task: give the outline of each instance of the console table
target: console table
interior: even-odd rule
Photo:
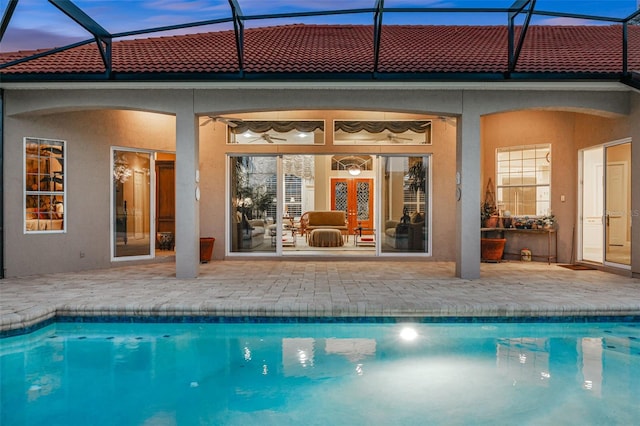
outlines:
[[[552,260],[557,261],[558,246],[557,241],[557,233],[555,229],[530,229],[508,228],[481,228],[482,235],[492,232],[497,234],[500,238],[504,238],[508,240],[508,235],[516,233],[534,236],[547,235],[547,250],[546,254],[542,254],[536,255],[532,253],[532,258],[537,258],[546,259],[549,265]],[[503,254],[515,255],[520,256],[520,253],[506,252]],[[552,252],[552,246],[554,250]]]

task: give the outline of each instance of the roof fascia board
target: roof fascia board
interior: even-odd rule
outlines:
[[[162,82],[185,81],[301,81],[309,82],[330,81],[438,81],[461,82],[488,81],[502,81],[508,79],[527,79],[535,82],[548,81],[591,80],[615,80],[620,81],[624,76],[620,73],[557,73],[515,72],[506,77],[504,72],[481,73],[440,73],[436,72],[410,73],[399,72],[395,73],[325,73],[321,72],[313,73],[249,73],[245,72],[212,74],[200,73],[118,73],[114,72],[110,77],[102,73],[71,73],[67,74],[53,73],[25,74],[3,74],[2,79],[7,82],[20,81],[26,82],[83,81],[104,81],[108,79],[116,81],[155,81]]]
[[[5,32],[12,17],[14,11],[18,3],[18,0],[9,0],[1,21],[0,24],[0,42],[3,39]]]
[[[451,91],[463,90],[528,91],[596,91],[619,92],[630,91],[630,87],[618,81],[551,81],[547,82],[507,80],[503,81],[461,82],[439,81],[387,81],[367,82],[307,81],[286,82],[262,81],[193,82],[163,82],[103,81],[93,82],[79,81],[57,82],[1,82],[0,87],[8,91],[17,90],[167,90],[175,89],[196,90],[278,89],[286,89],[325,90],[329,89],[350,90],[361,90],[367,88],[374,88],[378,90],[413,90],[417,89]]]

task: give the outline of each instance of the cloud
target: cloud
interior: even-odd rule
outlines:
[[[556,17],[554,18],[542,19],[534,21],[536,25],[544,25],[567,26],[573,26],[596,25],[610,25],[610,23],[601,21],[584,19],[573,18],[565,17]]]
[[[61,47],[73,43],[91,38],[89,35],[85,37],[63,35],[43,30],[36,29],[8,28],[0,44],[0,52],[11,52],[21,50],[31,50],[45,48]]]

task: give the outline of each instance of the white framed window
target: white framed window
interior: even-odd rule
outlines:
[[[24,137],[24,233],[41,232],[65,232],[65,225],[66,179],[64,168],[66,152],[65,147],[66,141],[28,137]]]
[[[496,181],[496,200],[498,208],[501,212],[507,211],[516,216],[543,216],[550,213],[551,165],[551,144],[534,145],[518,146],[498,148],[496,152],[496,170],[497,174]]]
[[[300,217],[302,214],[302,178],[294,175],[286,174],[284,178],[284,200],[285,216],[292,217]]]

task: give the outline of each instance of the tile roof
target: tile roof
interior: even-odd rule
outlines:
[[[372,73],[374,69],[373,48],[373,27],[352,25],[296,25],[246,29],[244,35],[244,74],[265,73],[271,75],[294,73],[333,74]],[[427,73],[504,73],[508,71],[508,30],[506,26],[406,26],[386,25],[382,29],[378,69],[380,73],[400,73],[404,74]],[[115,75],[171,75],[177,79],[181,73],[215,79],[219,75],[239,72],[234,31],[221,31],[168,37],[114,41],[112,52],[112,68]],[[519,73],[616,74],[622,72],[622,27],[616,26],[530,26],[515,72]],[[101,75],[105,69],[95,42],[2,69],[3,75],[73,75],[78,74]],[[640,27],[628,26],[629,70],[640,70]],[[5,63],[43,51],[0,53],[0,63]]]

